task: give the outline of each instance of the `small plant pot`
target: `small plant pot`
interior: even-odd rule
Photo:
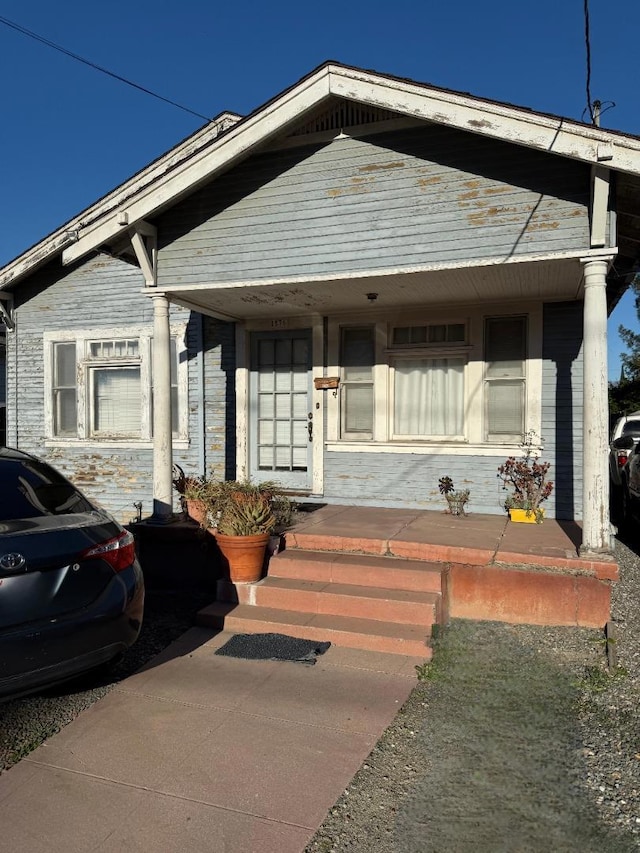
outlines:
[[[268,533],[258,534],[247,536],[229,536],[216,532],[215,537],[228,571],[228,576],[232,583],[255,583],[261,579],[263,570],[266,548],[270,537]]]
[[[459,499],[450,495],[445,495],[448,507],[448,513],[454,516],[466,516],[465,505],[467,501]]]
[[[204,526],[207,519],[207,505],[205,501],[197,499],[189,499],[183,498],[183,506],[186,513],[189,518],[202,526]]]
[[[540,508],[537,510],[528,510],[520,508],[511,508],[508,510],[510,519],[512,522],[521,523],[527,523],[532,524],[541,523],[544,517],[544,509]]]

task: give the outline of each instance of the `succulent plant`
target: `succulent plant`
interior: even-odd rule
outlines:
[[[231,493],[226,500],[217,524],[217,530],[224,535],[237,536],[244,536],[262,533],[270,533],[275,529],[276,519],[269,498],[260,493],[240,492]]]

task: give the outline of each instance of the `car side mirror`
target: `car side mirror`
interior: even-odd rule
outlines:
[[[613,448],[617,450],[629,450],[633,449],[636,443],[636,439],[631,435],[624,435],[614,440],[612,444]]]

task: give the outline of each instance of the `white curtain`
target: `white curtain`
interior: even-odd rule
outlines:
[[[418,359],[396,360],[394,367],[395,376],[394,391],[394,437],[443,436],[463,435],[463,402],[464,360],[460,358],[422,358]]]

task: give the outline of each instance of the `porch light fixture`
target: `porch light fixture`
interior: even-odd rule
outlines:
[[[370,292],[366,294],[367,299],[371,302],[375,302],[376,301],[378,297],[378,293],[374,292]]]

